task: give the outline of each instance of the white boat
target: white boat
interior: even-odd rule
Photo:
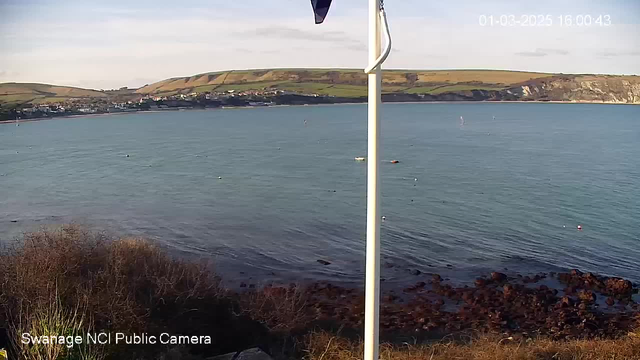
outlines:
[[[355,157],[355,161],[366,161],[365,157]]]

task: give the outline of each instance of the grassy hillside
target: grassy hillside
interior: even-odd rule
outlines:
[[[466,100],[483,101],[511,101],[516,100],[537,101],[594,102],[623,103],[640,103],[640,76],[558,74],[495,70],[386,70],[383,74],[383,93],[388,94],[386,101],[445,101]],[[52,85],[27,83],[0,83],[0,104],[10,105],[64,101],[76,98],[105,99],[109,101],[134,100],[145,95],[167,96],[192,93],[258,90],[282,90],[302,94],[314,94],[347,98],[362,98],[367,96],[367,75],[360,69],[267,69],[215,72],[167,79],[136,89],[126,89],[115,91],[100,91]]]
[[[353,97],[366,96],[367,88],[367,75],[360,69],[339,70],[323,69],[281,69],[279,70],[252,70],[217,72],[201,74],[189,77],[172,78],[148,85],[137,90],[139,94],[171,95],[181,93],[234,90],[238,91],[249,90],[276,89],[307,93],[312,93],[344,97]],[[444,92],[467,90],[501,90],[518,83],[553,76],[554,74],[491,70],[446,70],[432,71],[391,70],[383,72],[383,91],[387,93],[398,92],[417,94],[438,94]]]
[[[45,84],[31,83],[0,83],[0,103],[14,104],[29,103],[34,103],[64,101],[73,98],[103,98],[109,95],[99,91],[72,87],[58,86]]]

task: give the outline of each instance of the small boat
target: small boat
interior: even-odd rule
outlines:
[[[391,163],[396,164],[400,162],[397,160],[392,160]]]
[[[366,161],[365,157],[355,157],[355,161]]]

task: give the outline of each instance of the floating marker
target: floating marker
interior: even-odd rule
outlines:
[[[577,228],[578,230],[582,230],[582,226],[580,225],[578,225]]]

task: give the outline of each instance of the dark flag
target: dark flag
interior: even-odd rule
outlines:
[[[329,10],[332,0],[311,0],[311,1],[315,16],[315,23],[317,24],[321,24],[324,20]]]

